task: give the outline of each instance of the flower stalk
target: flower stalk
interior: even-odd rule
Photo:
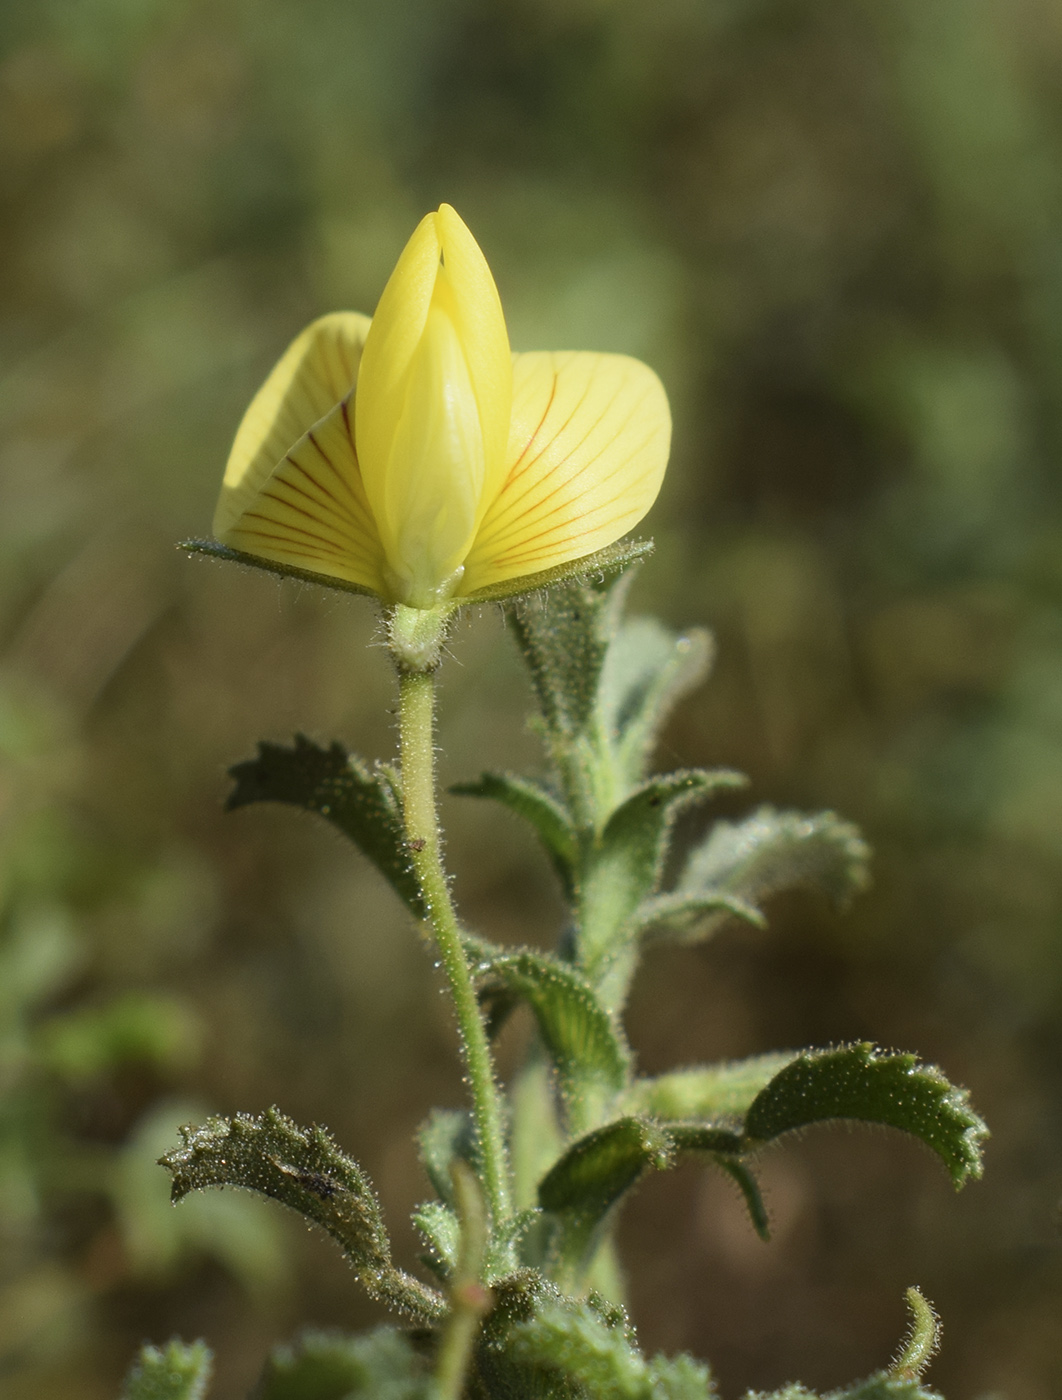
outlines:
[[[434,739],[434,673],[430,670],[414,670],[399,664],[400,709],[399,715],[403,808],[408,845],[428,913],[428,920],[452,998],[471,1095],[483,1188],[493,1227],[497,1230],[512,1214],[510,1176],[501,1099],[495,1077],[489,1044],[443,863],[435,793]]]

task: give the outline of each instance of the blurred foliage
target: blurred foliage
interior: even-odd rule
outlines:
[[[612,0],[258,0],[6,0],[0,11],[0,825],[3,914],[0,1370],[5,1396],[110,1396],[142,1336],[206,1335],[219,1356],[217,1395],[242,1396],[273,1340],[303,1321],[325,1326],[377,1320],[321,1245],[301,1244],[292,1292],[252,1302],[227,1264],[153,1227],[123,1237],[139,1200],[129,1158],[184,1101],[225,1112],[269,1105],[328,1123],[377,1179],[391,1221],[424,1194],[408,1135],[433,1101],[461,1102],[450,1029],[399,901],[342,846],[285,809],[220,815],[224,767],[262,738],[341,734],[364,753],[389,754],[391,688],[370,609],[177,556],[171,542],[206,529],[229,439],[250,394],[291,334],[319,311],[369,310],[416,217],[444,197],[460,208],[496,269],[515,346],[630,350],[660,369],[676,408],[676,446],[637,605],[716,630],[720,661],[711,687],[675,715],[667,757],[750,772],[754,801],[844,812],[873,841],[876,885],[844,918],[798,897],[772,908],[771,932],[654,954],[630,1017],[645,1069],[863,1036],[912,1047],[970,1085],[994,1130],[985,1182],[954,1201],[931,1167],[903,1146],[804,1143],[767,1162],[775,1241],[752,1239],[734,1199],[720,1227],[717,1183],[690,1168],[644,1189],[625,1226],[635,1312],[646,1347],[709,1354],[725,1394],[799,1375],[823,1390],[879,1366],[901,1324],[894,1300],[917,1279],[947,1319],[948,1344],[930,1379],[947,1394],[1053,1395],[1062,1343],[1061,881],[1062,823],[1062,339],[1060,14],[1052,0]],[[535,762],[519,668],[490,613],[458,638],[444,677],[443,738],[449,779]],[[518,828],[455,801],[447,815],[459,896],[472,924],[500,939],[544,942],[558,909],[546,861],[531,863]],[[175,1262],[151,1283],[133,1274],[153,1260]]]

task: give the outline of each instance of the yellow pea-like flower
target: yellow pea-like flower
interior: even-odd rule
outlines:
[[[535,575],[582,559],[617,541],[645,515],[659,491],[669,449],[670,415],[663,386],[650,368],[628,356],[579,352],[511,353],[498,292],[482,252],[455,210],[446,204],[422,220],[399,259],[372,320],[355,313],[333,313],[313,322],[290,346],[253,400],[236,435],[214,521],[214,535],[223,545],[270,563],[374,592],[386,600],[422,609],[482,594],[513,581],[533,588]]]

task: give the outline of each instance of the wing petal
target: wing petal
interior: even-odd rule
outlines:
[[[218,539],[235,546],[228,532],[247,510],[279,462],[304,434],[349,394],[356,383],[362,350],[371,320],[357,313],[334,313],[315,320],[291,344],[255,396],[241,421],[228,461],[212,530]]]
[[[354,444],[352,395],[347,395],[293,445],[251,499],[249,505],[224,534],[223,542],[237,549],[290,566],[336,577],[385,595],[383,546],[366,496]]]
[[[487,511],[467,559],[460,592],[464,593],[583,557],[610,544],[631,529],[648,511],[660,489],[670,444],[670,415],[665,390],[653,370],[628,356],[575,352],[537,352],[514,355],[513,413],[508,449],[509,467],[503,487]]]

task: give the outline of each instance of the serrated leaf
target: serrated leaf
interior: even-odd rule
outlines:
[[[527,1000],[536,1018],[542,1040],[557,1070],[561,1090],[571,1114],[582,1122],[624,1088],[630,1056],[617,1028],[588,983],[575,968],[548,955],[525,951],[510,954],[486,953],[486,945],[475,944],[479,956],[475,969],[477,976]]]
[[[573,891],[578,848],[577,836],[568,814],[560,802],[538,782],[506,773],[486,772],[477,780],[453,785],[450,790],[452,794],[488,798],[500,802],[533,826],[559,875],[566,892],[570,897]]]
[[[257,802],[274,801],[296,806],[324,817],[357,846],[374,863],[419,920],[427,916],[407,844],[397,777],[384,765],[371,769],[336,741],[325,750],[300,734],[291,748],[267,742],[258,743],[258,757],[236,764],[228,770],[236,785],[225,806],[229,811]]]
[[[604,989],[605,1004],[612,1010],[624,999],[628,977],[624,959],[638,933],[636,910],[655,890],[663,867],[669,832],[679,812],[718,790],[743,785],[743,776],[724,770],[680,770],[644,782],[612,813],[585,864],[580,893],[580,925],[577,933],[579,961],[594,985]]]
[[[702,681],[708,673],[712,651],[711,636],[703,629],[694,629],[684,636],[675,635],[654,618],[639,617],[626,620],[620,625],[608,649],[599,680],[598,709],[613,755],[613,762],[626,788],[641,780],[662,727],[679,700]]]
[[[192,1191],[225,1186],[243,1187],[279,1201],[325,1229],[341,1247],[370,1295],[416,1317],[436,1318],[446,1310],[442,1297],[392,1265],[390,1244],[371,1182],[359,1165],[342,1152],[323,1128],[301,1129],[274,1108],[261,1115],[210,1119],[204,1127],[182,1129],[182,1144],[160,1160],[173,1176],[172,1196],[175,1203]]]
[[[293,1344],[280,1347],[270,1356],[254,1400],[351,1400],[360,1396],[373,1400],[427,1400],[430,1390],[425,1364],[406,1335],[391,1327],[380,1327],[365,1335],[354,1337],[309,1330]]]
[[[144,1346],[126,1380],[122,1393],[122,1400],[204,1400],[212,1373],[212,1353],[203,1340],[190,1344],[173,1339],[164,1347]]]
[[[796,812],[781,812],[765,805],[750,817],[738,823],[717,822],[704,842],[691,853],[676,888],[676,894],[729,894],[754,906],[779,891],[808,886],[822,890],[840,905],[862,890],[868,882],[869,849],[855,826],[830,812],[810,816]]]
[[[797,1052],[778,1052],[712,1066],[693,1067],[650,1078],[637,1079],[623,1095],[621,1105],[624,1112],[669,1120],[714,1119],[744,1116],[755,1097],[794,1057]]]
[[[817,1122],[843,1117],[897,1128],[918,1137],[940,1157],[957,1188],[981,1173],[981,1149],[988,1129],[970,1106],[966,1092],[950,1084],[937,1067],[921,1065],[912,1054],[891,1054],[878,1051],[868,1043],[802,1053],[776,1075],[754,1099],[744,1122],[747,1138],[764,1142]]]

